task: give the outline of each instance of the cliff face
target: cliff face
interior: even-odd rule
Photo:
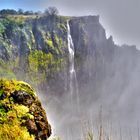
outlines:
[[[20,17],[8,17],[0,20],[1,24],[1,28],[2,28],[0,33],[1,37],[1,45],[3,49],[1,49],[1,56],[3,52],[5,54],[7,54],[4,59],[6,59],[19,56],[27,55],[32,51],[36,50],[40,50],[46,53],[51,53],[55,55],[55,56],[64,54],[64,49],[66,46],[66,33],[67,35],[66,27],[66,23],[65,19],[57,17],[44,17],[32,19],[33,18],[26,19],[26,17],[18,16]],[[11,52],[13,54],[11,54],[7,52]]]
[[[61,72],[61,68],[64,67],[67,54],[68,50],[67,49],[67,34],[66,17],[59,17],[53,16],[30,18],[22,16],[15,17],[9,17],[0,19],[0,62],[1,66],[0,73],[1,77],[10,77],[8,78],[16,77],[21,80],[24,76],[24,80],[31,83],[35,85],[46,83],[46,79],[52,79],[56,73]]]
[[[80,17],[75,19],[71,19],[70,23],[71,27],[71,32],[74,43],[76,55],[75,53],[75,65],[77,73],[81,105],[80,104],[81,108],[85,108],[85,110],[89,111],[88,106],[92,105],[93,109],[97,104],[104,104],[105,109],[111,108],[111,110],[117,110],[116,113],[119,110],[123,115],[124,111],[127,115],[129,109],[136,112],[129,116],[131,119],[138,115],[138,114],[135,108],[137,108],[135,104],[138,100],[135,102],[135,98],[132,94],[138,95],[140,89],[137,83],[139,83],[140,67],[139,63],[140,59],[140,51],[136,49],[136,46],[123,45],[121,47],[114,44],[112,36],[107,39],[105,33],[105,31],[99,21],[99,16],[92,17]],[[132,104],[130,104],[126,101],[130,101],[131,99]],[[87,108],[85,107],[87,104]],[[114,115],[115,117],[115,112]]]
[[[9,17],[0,19],[0,66],[1,64],[0,73],[1,77],[5,77],[22,79],[36,86],[39,85],[39,87],[47,88],[49,92],[61,94],[69,90],[69,65],[68,58],[67,35],[67,20],[69,20],[71,31],[71,35],[73,40],[75,52],[75,65],[78,79],[79,83],[79,87],[84,87],[82,86],[88,84],[91,80],[94,86],[97,81],[102,83],[106,76],[114,75],[116,71],[120,71],[119,67],[123,70],[125,69],[124,64],[128,64],[130,68],[127,72],[131,72],[134,67],[132,65],[136,64],[139,59],[139,52],[134,46],[130,46],[126,47],[124,46],[120,47],[114,44],[112,37],[106,38],[105,30],[102,26],[99,21],[99,16],[72,17],[50,16],[36,17],[32,18],[21,16]]]
[[[132,65],[136,65],[139,59],[139,51],[133,46],[124,46],[120,47],[114,44],[112,37],[106,38],[105,30],[102,26],[99,21],[99,16],[72,17],[52,16],[34,17],[32,18],[24,16],[8,16],[10,17],[0,19],[0,66],[1,64],[0,73],[1,77],[15,78],[22,79],[36,86],[39,85],[39,87],[47,88],[49,92],[61,94],[69,90],[69,65],[68,58],[67,35],[67,20],[69,20],[71,31],[71,35],[73,40],[75,52],[75,65],[78,79],[79,83],[79,87],[83,87],[83,85],[89,84],[89,81],[93,81],[90,83],[100,83],[107,78],[115,75],[116,71],[120,71],[120,67],[123,70],[119,74],[124,76],[123,73],[126,67],[124,66],[126,63],[129,68],[126,73],[128,72],[128,76],[135,66]]]
[[[112,37],[106,38],[105,30],[99,22],[99,16],[73,17],[52,16],[42,17],[33,17],[33,18],[21,16],[15,16],[2,19],[0,19],[0,77],[15,78],[23,80],[36,87],[44,93],[51,96],[50,108],[57,114],[54,114],[54,119],[59,130],[64,134],[65,126],[69,125],[63,117],[65,112],[70,123],[75,123],[67,112],[70,112],[69,97],[70,79],[68,54],[67,29],[67,20],[69,20],[71,35],[73,40],[75,53],[75,58],[74,58],[79,94],[79,100],[80,108],[84,111],[84,115],[87,114],[92,113],[89,106],[94,110],[99,104],[103,104],[105,109],[111,107],[112,113],[110,116],[118,117],[117,111],[119,110],[119,114],[125,118],[125,113],[130,115],[126,117],[133,119],[139,116],[137,111],[138,97],[136,100],[133,95],[137,95],[139,97],[139,84],[140,67],[139,63],[140,59],[140,51],[134,46],[123,45],[121,47],[114,44]],[[131,104],[127,103],[131,100]],[[76,112],[74,114],[76,117]]]
[[[0,77],[16,78],[25,80],[33,85],[38,87],[46,92],[56,95],[61,95],[65,92],[69,92],[69,79],[70,81],[69,72],[68,52],[67,39],[67,20],[69,20],[71,32],[71,35],[73,40],[75,52],[75,67],[77,75],[78,83],[81,94],[88,93],[93,96],[90,94],[92,90],[96,96],[95,100],[99,97],[98,93],[102,93],[104,96],[109,95],[113,92],[117,86],[119,90],[116,91],[118,96],[123,92],[125,86],[132,85],[127,81],[131,81],[130,78],[134,79],[131,74],[135,72],[134,76],[139,75],[139,66],[140,54],[138,50],[133,46],[129,46],[125,45],[121,47],[114,44],[112,37],[106,38],[105,30],[102,26],[99,21],[99,16],[73,17],[52,16],[40,17],[13,16],[1,19],[0,20]],[[115,88],[106,89],[106,88],[108,85]],[[136,84],[135,86],[136,90],[138,88]]]
[[[70,21],[71,29],[71,33],[73,38],[75,49],[75,50],[77,54],[81,52],[82,54],[86,54],[91,52],[94,46],[101,44],[106,41],[106,37],[104,28],[102,26],[99,21],[99,16],[88,16],[86,17],[82,17],[74,18],[71,20]]]

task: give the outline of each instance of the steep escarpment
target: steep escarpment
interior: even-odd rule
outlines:
[[[99,16],[70,17],[56,16],[27,17],[25,16],[8,16],[8,17],[0,19],[0,77],[15,78],[25,80],[35,87],[42,91],[40,97],[41,95],[44,104],[46,104],[46,100],[49,100],[49,104],[48,108],[51,108],[50,112],[57,128],[66,140],[67,138],[64,131],[66,127],[72,129],[74,132],[79,133],[75,129],[79,124],[78,112],[72,110],[76,108],[77,104],[70,105],[70,100],[71,98],[69,92],[71,79],[69,69],[69,64],[67,32],[68,32],[67,25],[67,20],[69,20],[71,35],[73,41],[75,54],[74,58],[75,68],[77,79],[78,94],[74,97],[75,101],[78,95],[80,115],[89,119],[89,114],[90,112],[92,119],[98,106],[102,104],[106,110],[105,117],[108,118],[112,118],[122,120],[124,119],[123,124],[125,121],[126,115],[129,120],[139,119],[138,108],[139,100],[135,98],[135,96],[139,97],[139,83],[140,67],[139,63],[140,59],[140,51],[135,48],[137,47],[127,45],[119,46],[114,43],[112,35],[107,39],[105,31],[99,20]],[[46,99],[46,94],[48,95],[49,99]],[[113,112],[111,114],[107,113],[111,111]],[[64,114],[68,116],[66,118]],[[76,127],[72,127],[74,124]]]
[[[98,45],[104,42],[106,42],[106,37],[105,30],[102,26],[99,21],[99,16],[88,16],[84,17],[80,17],[74,18],[71,20],[70,21],[71,29],[71,33],[73,38],[75,49],[76,54],[80,53],[85,54],[90,53],[90,51],[92,51],[93,46]]]
[[[90,16],[86,17],[82,17],[74,18],[70,20],[71,32],[75,48],[75,62],[80,93],[84,97],[80,96],[81,104],[82,106],[82,100],[88,103],[95,102],[99,100],[99,102],[105,102],[106,105],[110,104],[110,105],[114,102],[118,103],[121,96],[127,93],[127,92],[131,92],[129,96],[132,96],[133,89],[130,87],[133,85],[136,93],[134,94],[138,94],[139,89],[138,85],[133,83],[138,82],[138,78],[136,78],[139,74],[140,64],[139,66],[140,57],[140,53],[133,44],[132,46],[126,45],[119,46],[114,43],[112,36],[106,38],[105,30],[99,21],[99,16]],[[114,100],[108,102],[107,98],[108,96]],[[129,87],[131,91],[126,91]],[[86,95],[87,100],[85,101],[85,95]]]
[[[56,90],[60,95],[69,90],[69,71],[68,73],[69,66],[68,57],[67,34],[67,20],[69,20],[71,31],[71,35],[74,43],[75,55],[75,65],[79,83],[79,87],[83,87],[83,85],[89,84],[89,80],[95,86],[99,81],[100,85],[105,79],[115,75],[116,71],[120,71],[120,66],[121,68],[120,78],[126,67],[123,65],[126,64],[129,68],[126,73],[130,74],[129,73],[134,70],[134,64],[137,65],[139,58],[139,52],[134,46],[130,46],[126,47],[127,45],[120,47],[114,44],[112,37],[106,38],[105,30],[99,21],[99,16],[72,17],[54,16],[49,15],[49,16],[34,17],[18,16],[9,16],[5,18],[1,18],[0,21],[0,73],[1,77],[5,77],[22,79],[36,86],[41,85],[38,87],[48,88],[46,89],[55,94]]]
[[[99,21],[99,16],[90,16],[86,17],[82,17],[74,18],[70,20],[71,32],[75,48],[75,61],[77,72],[78,77],[80,86],[78,87],[83,87],[84,83],[87,86],[91,80],[91,84],[96,85],[99,81],[105,83],[102,81],[111,76],[115,76],[116,72],[120,74],[122,74],[121,77],[123,77],[123,74],[122,71],[128,73],[128,78],[131,73],[136,67],[132,65],[137,65],[138,67],[138,62],[140,58],[139,56],[139,52],[136,48],[136,46],[123,45],[122,47],[116,45],[113,40],[113,37],[106,38],[106,35],[105,30]],[[126,69],[126,64],[129,68]],[[124,78],[120,81],[123,81]],[[122,69],[121,73],[120,69]],[[101,86],[101,82],[99,85]]]
[[[126,47],[127,45],[120,47],[114,44],[113,37],[106,38],[105,30],[99,21],[99,16],[72,17],[54,16],[48,16],[34,17],[18,16],[9,16],[5,18],[0,18],[0,66],[1,64],[0,73],[1,77],[15,78],[22,79],[36,86],[40,85],[39,87],[47,88],[48,92],[57,93],[54,91],[58,91],[59,95],[69,90],[69,71],[68,73],[69,66],[68,57],[67,34],[67,20],[69,20],[71,31],[71,35],[74,43],[75,55],[75,65],[78,79],[79,83],[79,87],[83,87],[89,84],[89,80],[95,86],[99,81],[99,84],[104,83],[105,77],[109,78],[115,75],[116,71],[120,71],[120,66],[122,70],[119,77],[123,77],[122,75],[126,67],[124,66],[126,63],[129,68],[127,71],[129,76],[129,73],[135,69],[133,65],[138,63],[139,57],[139,52],[134,46],[130,46]]]

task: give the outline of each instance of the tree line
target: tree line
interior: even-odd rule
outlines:
[[[31,11],[33,10],[27,11],[22,10],[24,9],[13,10],[15,9],[4,9],[0,10],[0,14],[1,16],[10,15],[39,15],[43,14],[48,15],[58,15],[58,13],[59,13],[57,8],[55,7],[48,7],[48,8],[44,10],[44,12],[39,11],[37,12]]]

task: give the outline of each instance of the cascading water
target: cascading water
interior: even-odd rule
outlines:
[[[74,63],[75,52],[74,49],[74,45],[71,34],[70,28],[69,21],[67,21],[67,27],[68,31],[67,36],[68,45],[69,57],[69,69],[70,77],[69,86],[69,90],[71,98],[71,102],[72,106],[76,105],[74,104],[74,100],[76,97],[76,103],[78,111],[79,111],[79,95],[78,86],[76,73]],[[75,108],[74,106],[73,108]]]

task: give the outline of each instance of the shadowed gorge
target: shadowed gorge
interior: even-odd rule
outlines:
[[[54,15],[32,16],[18,15],[20,16],[12,16],[0,17],[0,77],[3,78],[23,80],[31,84],[38,92],[43,105],[46,109],[51,120],[54,133],[61,137],[62,140],[79,140],[86,139],[85,137],[88,133],[89,129],[95,130],[95,140],[98,136],[98,132],[102,127],[105,129],[104,136],[108,137],[112,130],[112,137],[116,137],[117,140],[121,140],[119,131],[121,127],[123,139],[131,138],[127,131],[132,131],[133,138],[137,140],[137,124],[140,116],[139,111],[140,85],[139,87],[140,79],[140,51],[136,49],[136,46],[125,45],[119,46],[114,43],[112,35],[107,39],[105,30],[100,23],[98,16],[67,17]],[[102,107],[102,118],[103,124],[100,125],[101,122],[98,115],[101,105]],[[111,130],[111,125],[115,127]],[[84,137],[82,133],[86,133]]]

